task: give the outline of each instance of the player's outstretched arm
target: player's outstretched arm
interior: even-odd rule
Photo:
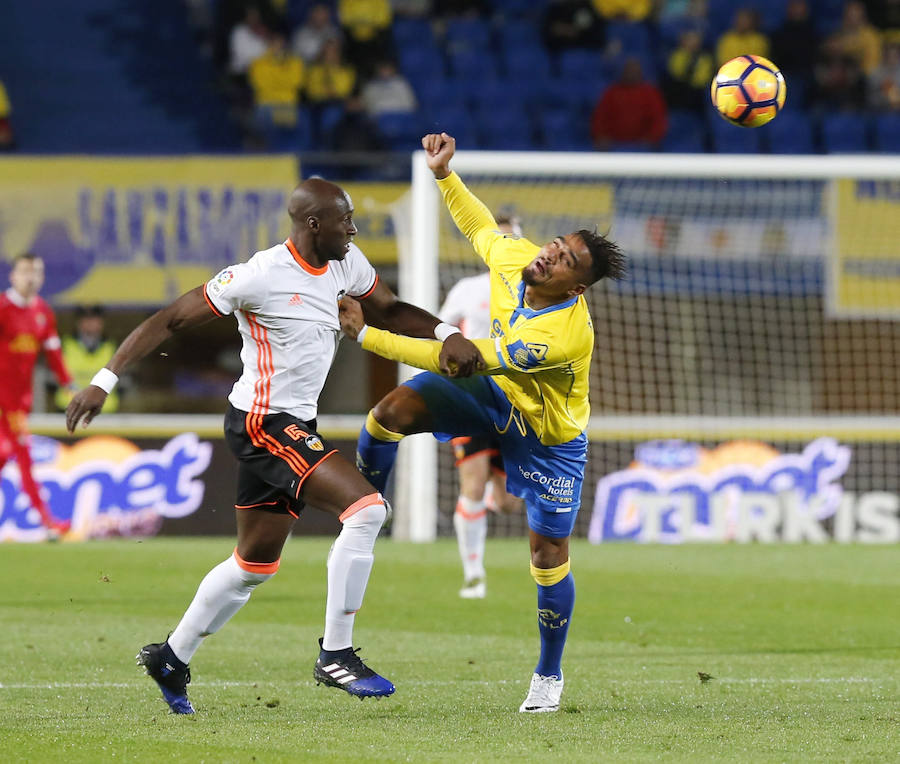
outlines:
[[[361,304],[351,298],[342,299],[342,310],[345,312],[351,309],[352,302],[354,314],[365,315],[365,323],[385,329],[396,334],[429,339],[435,338],[435,330],[440,323],[440,319],[424,310],[409,303],[399,300],[396,295],[380,280],[375,289]],[[452,364],[456,371],[455,376],[464,377],[484,368],[484,361],[477,347],[460,333],[455,333],[445,339],[441,352],[447,365]]]
[[[421,141],[426,154],[426,163],[438,182],[439,189],[455,223],[459,229],[472,243],[479,255],[486,259],[487,249],[492,238],[497,235],[497,224],[490,210],[467,188],[457,174],[451,172],[449,165],[450,160],[455,153],[455,139],[446,133],[426,135]]]
[[[119,347],[105,368],[115,375],[119,375],[130,364],[142,358],[176,332],[205,323],[215,318],[204,296],[203,287],[199,286],[179,298],[144,321],[129,334]],[[99,386],[92,384],[76,393],[66,410],[66,427],[72,433],[81,421],[86,428],[101,410],[108,393]]]
[[[492,373],[490,368],[500,368],[493,347],[493,340],[486,339],[466,340],[478,355],[481,364],[464,374],[460,370],[452,353],[447,353],[447,347],[453,338],[463,335],[454,335],[443,343],[433,340],[420,339],[403,336],[366,324],[359,303],[351,298],[344,298],[340,303],[339,316],[342,330],[350,339],[359,340],[360,333],[365,330],[362,342],[364,348],[390,360],[394,360],[426,370],[445,374],[453,377],[468,376],[472,373]]]

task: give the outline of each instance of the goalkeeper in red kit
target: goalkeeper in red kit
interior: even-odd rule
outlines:
[[[18,464],[22,487],[49,532],[55,535],[68,532],[72,519],[55,519],[41,497],[39,487],[32,475],[32,465],[28,442],[27,417],[31,410],[33,399],[33,370],[39,354],[43,350],[47,362],[61,386],[70,387],[73,381],[64,364],[53,310],[38,294],[44,280],[44,265],[42,259],[30,253],[15,256],[10,274],[10,288],[0,296],[0,470],[12,456]]]

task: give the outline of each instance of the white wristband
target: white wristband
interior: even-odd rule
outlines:
[[[105,391],[108,394],[112,392],[118,381],[118,376],[108,369],[104,367],[99,370],[92,379],[90,384],[98,387]]]
[[[458,327],[442,322],[437,325],[434,330],[434,335],[436,339],[442,342],[452,335],[457,333],[461,333],[461,331]]]
[[[368,329],[369,328],[367,324],[364,324],[360,330],[357,336],[356,341],[362,345],[364,336]]]

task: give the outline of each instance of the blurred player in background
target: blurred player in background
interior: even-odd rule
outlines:
[[[510,492],[525,499],[530,535],[531,573],[537,584],[537,609],[541,654],[520,712],[558,711],[563,685],[561,661],[574,605],[575,589],[569,561],[569,540],[580,504],[587,450],[586,427],[589,419],[588,376],[595,336],[583,291],[602,278],[622,278],[626,260],[616,245],[600,235],[584,229],[560,236],[542,246],[498,232],[493,215],[448,167],[455,150],[455,139],[444,133],[423,138],[427,161],[455,223],[490,267],[492,339],[476,339],[488,376],[442,375],[438,344],[398,336],[363,324],[359,305],[350,299],[341,302],[342,329],[372,352],[427,370],[392,391],[371,410],[358,442],[358,463],[375,486],[383,486],[396,458],[397,444],[405,435],[430,431],[443,441],[454,435],[498,435]],[[439,327],[436,336],[445,335],[446,329]]]
[[[33,372],[39,353],[43,350],[47,363],[61,387],[71,388],[72,380],[63,360],[54,313],[50,307],[38,294],[44,282],[44,262],[31,252],[14,257],[9,279],[12,286],[0,297],[0,469],[13,456],[18,464],[22,487],[47,530],[49,538],[56,538],[69,530],[71,522],[54,519],[40,494],[40,489],[33,476],[27,422],[33,401]]]
[[[79,306],[76,310],[76,324],[74,334],[62,338],[62,352],[65,363],[74,381],[77,390],[88,386],[97,369],[103,367],[112,357],[116,349],[115,344],[105,337],[105,316],[102,306]],[[105,413],[116,413],[119,407],[119,396],[117,390],[113,390],[107,397],[104,406]],[[55,401],[58,409],[65,410],[72,397],[72,392],[62,388],[57,391]]]
[[[451,439],[459,481],[459,495],[453,518],[464,575],[464,585],[458,596],[468,599],[484,598],[486,594],[486,572],[484,566],[484,558],[487,529],[487,513],[488,509],[507,513],[521,509],[522,501],[506,492],[506,477],[497,436],[466,436]],[[485,272],[476,276],[462,278],[451,288],[439,313],[440,320],[458,327],[467,338],[488,338],[490,334],[490,272]],[[498,231],[516,238],[522,237],[521,223],[516,216],[497,214],[495,218]]]
[[[243,373],[232,389],[225,421],[225,438],[238,460],[236,514],[238,542],[233,554],[207,574],[179,624],[165,642],[146,645],[136,657],[160,688],[173,713],[194,713],[185,690],[190,680],[189,662],[205,638],[220,629],[249,599],[253,590],[276,574],[285,541],[306,503],[337,515],[343,526],[329,554],[325,628],[314,670],[314,680],[361,697],[392,695],[395,686],[365,665],[352,647],[352,628],[372,570],[374,543],[388,513],[382,496],[316,430],[317,401],[337,349],[340,332],[337,301],[347,293],[365,301],[367,317],[375,323],[423,337],[433,337],[439,319],[396,298],[351,239],[356,233],[351,199],[340,187],[319,178],[301,182],[288,200],[293,232],[285,242],[255,254],[248,262],[230,266],[137,326],[119,347],[108,365],[96,374],[90,385],[75,395],[67,410],[67,427],[72,433],[82,420],[86,427],[99,412],[123,369],[146,355],[175,332],[235,313],[242,340]],[[480,359],[477,349],[461,336],[449,338],[443,347],[443,363],[471,370]]]

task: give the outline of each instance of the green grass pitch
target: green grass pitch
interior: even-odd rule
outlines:
[[[461,580],[455,546],[448,541],[419,546],[380,541],[365,606],[357,618],[356,639],[365,658],[399,687],[392,699],[359,701],[310,679],[324,612],[325,564],[330,538],[291,540],[280,571],[222,631],[209,639],[194,658],[190,694],[198,713],[192,717],[170,716],[154,684],[133,663],[142,644],[163,639],[181,615],[203,574],[232,550],[229,539],[128,540],[72,545],[5,545],[0,548],[0,757],[5,761],[116,761],[265,762],[330,760],[435,761],[723,761],[898,760],[900,753],[900,553],[896,547],[828,546],[697,546],[663,547],[573,544],[572,559],[579,594],[565,658],[566,686],[559,714],[518,714],[538,652],[534,591],[525,539],[488,541],[488,599],[462,602],[456,595]],[[714,677],[701,683],[698,671]]]

